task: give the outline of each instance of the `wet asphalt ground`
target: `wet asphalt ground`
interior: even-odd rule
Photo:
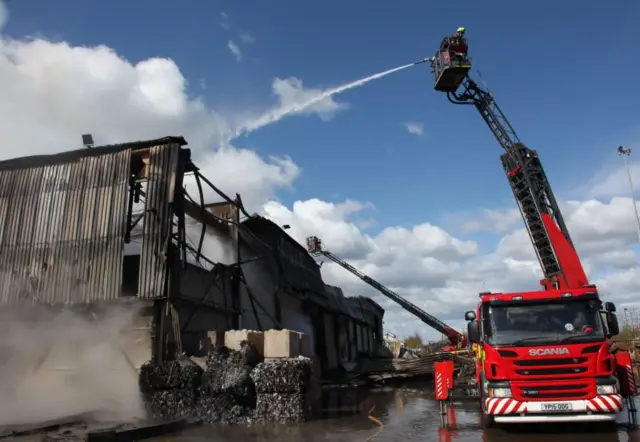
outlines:
[[[583,425],[576,427],[542,425],[485,430],[481,427],[479,406],[473,401],[454,402],[455,422],[450,422],[449,429],[441,429],[438,404],[433,400],[433,392],[427,389],[411,388],[399,388],[370,393],[360,401],[359,408],[361,412],[347,416],[322,419],[295,426],[211,427],[192,428],[179,435],[154,439],[154,441],[179,442],[317,442],[363,442],[367,441],[394,442],[432,441],[445,442],[524,442],[529,441],[562,442],[578,441],[583,442],[640,442],[640,429],[632,430],[626,427],[626,412],[618,417],[619,424],[614,428]]]

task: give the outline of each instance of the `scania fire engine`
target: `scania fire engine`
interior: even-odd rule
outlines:
[[[617,413],[626,406],[635,420],[635,409],[632,398],[637,392],[630,356],[625,352],[612,352],[609,340],[620,332],[613,302],[601,302],[596,286],[589,283],[557,203],[536,152],[523,144],[489,92],[479,87],[469,76],[471,62],[467,55],[453,52],[444,40],[435,56],[422,61],[430,61],[437,91],[444,92],[452,103],[472,105],[477,109],[504,150],[501,161],[544,275],[541,284],[544,290],[518,293],[481,293],[477,310],[464,313],[468,325],[468,337],[476,352],[476,377],[485,426],[497,423],[554,422],[598,422],[615,421]]]

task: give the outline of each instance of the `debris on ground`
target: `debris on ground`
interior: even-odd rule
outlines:
[[[293,423],[308,420],[310,413],[309,393],[311,384],[311,374],[312,370],[311,359],[300,356],[296,358],[270,360],[257,365],[250,375],[255,386],[257,397],[255,416],[257,420],[262,422]]]

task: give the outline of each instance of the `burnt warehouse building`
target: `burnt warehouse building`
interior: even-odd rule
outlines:
[[[167,137],[161,139],[90,148],[56,154],[18,158],[0,162],[0,328],[0,347],[11,356],[21,352],[6,330],[40,330],[28,359],[22,353],[16,372],[45,370],[63,377],[77,365],[73,358],[85,347],[95,347],[95,342],[78,343],[80,338],[106,339],[121,361],[112,363],[119,369],[134,372],[147,360],[166,360],[181,352],[197,355],[207,351],[212,333],[218,336],[232,329],[265,330],[287,328],[312,335],[313,351],[326,371],[355,360],[360,354],[374,355],[381,344],[383,309],[369,298],[346,298],[338,288],[325,285],[315,260],[281,228],[265,218],[245,212],[239,194],[231,199],[199,172],[182,137]],[[62,332],[70,320],[55,320],[71,310],[92,333]],[[205,197],[213,195],[219,202],[205,205]],[[210,256],[227,256],[223,263]]]

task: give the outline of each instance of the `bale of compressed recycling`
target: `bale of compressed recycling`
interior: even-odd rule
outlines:
[[[149,416],[154,419],[163,420],[170,420],[193,416],[196,399],[196,389],[200,384],[204,370],[191,360],[184,357],[175,360],[158,363],[148,362],[142,365],[139,374],[139,385]]]
[[[240,351],[230,350],[224,346],[213,350],[208,358],[207,367],[201,379],[202,393],[206,395],[217,395],[223,393],[236,397],[240,403],[249,401],[251,404],[255,404],[255,393],[250,374],[253,366],[259,362],[259,357],[254,347],[246,341],[242,341]]]
[[[139,376],[139,386],[141,392],[147,392],[174,389],[194,389],[199,385],[203,370],[196,364],[188,358],[181,358],[177,360],[158,363],[147,362],[141,366]]]
[[[311,383],[312,361],[306,357],[300,356],[296,358],[278,359],[266,361],[257,365],[251,372],[251,378],[255,386],[255,389],[258,394],[279,393],[286,394],[298,394],[307,392]]]
[[[201,392],[203,395],[210,396],[225,394],[236,398],[236,403],[241,404],[250,405],[255,403],[255,392],[253,383],[250,376],[251,371],[251,367],[229,365],[214,371],[207,370],[202,376]]]
[[[257,419],[262,422],[270,422],[283,424],[298,423],[308,420],[309,416],[309,409],[306,394],[300,393],[287,394],[275,393],[262,393],[257,396],[256,410],[255,414]]]
[[[207,360],[207,369],[213,369],[220,366],[225,366],[232,364],[239,366],[247,366],[252,367],[261,362],[261,358],[256,348],[250,343],[250,342],[246,341],[241,341],[239,350],[232,350],[227,347],[214,347],[209,354]]]
[[[194,407],[196,403],[196,397],[194,389],[183,388],[179,389],[161,390],[143,393],[148,413],[153,419],[166,420],[171,420],[190,417],[194,414]]]
[[[236,351],[223,347],[213,348],[207,360],[206,368],[201,379],[201,386],[198,390],[198,397],[196,405],[197,416],[203,421],[209,423],[226,423],[231,424],[248,422],[256,403],[256,396],[254,386],[250,376],[252,367],[260,362],[260,357],[254,346],[247,341],[241,341],[240,350]]]
[[[250,422],[254,407],[238,404],[238,397],[231,394],[223,393],[212,395],[203,392],[197,399],[195,409],[195,417],[205,423],[218,423],[231,424],[248,423]]]

